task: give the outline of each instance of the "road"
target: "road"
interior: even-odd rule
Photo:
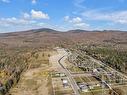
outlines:
[[[127,79],[127,76],[124,74],[114,69],[107,65],[106,65],[102,62],[88,55],[84,55],[88,57],[92,60],[92,61],[102,66],[106,67],[109,71],[116,72],[118,74],[120,75],[118,76],[121,76],[126,79]],[[77,54],[79,54],[78,51]]]
[[[85,55],[88,57],[94,62],[100,65],[100,66],[104,66],[105,67],[111,72],[117,72],[115,73],[120,74],[118,75],[124,78],[127,79],[127,76],[116,70],[106,65],[102,62],[98,60],[97,60],[92,57],[88,55]],[[112,92],[113,90],[116,95],[120,95],[106,82],[104,81],[106,80],[99,79],[103,81],[102,82],[108,86],[110,90],[111,88]],[[105,72],[107,73],[106,70]]]
[[[100,65],[105,67],[110,71],[116,72],[118,74],[126,79],[127,79],[127,76],[124,74],[110,67],[106,65],[100,61],[95,59],[92,57],[88,56],[90,59],[91,57],[91,61],[92,60]]]
[[[64,72],[68,78],[72,87],[75,94],[76,95],[80,95],[78,90],[79,88],[76,83],[71,74],[66,68],[64,65],[65,63],[65,61],[69,54],[63,49],[58,49],[56,50],[60,53],[62,51],[64,51],[65,52],[63,56],[61,56],[61,57],[58,61],[58,62],[62,68]]]

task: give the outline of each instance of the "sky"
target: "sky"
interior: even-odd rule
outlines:
[[[50,28],[58,30],[65,31],[75,29],[94,30],[127,30],[127,0],[0,0],[0,33],[12,32],[16,31],[20,31],[32,29],[43,28]]]

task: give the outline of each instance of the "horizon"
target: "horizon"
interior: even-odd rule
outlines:
[[[105,30],[113,30],[126,31],[127,29],[126,24],[127,26],[127,16],[126,18],[127,12],[127,5],[126,7],[127,0],[66,0],[62,1],[58,0],[51,1],[51,0],[6,0],[0,0],[0,33],[5,33],[23,31],[34,29],[45,28],[45,27],[56,30],[62,31],[66,31],[78,29],[85,30],[91,30],[89,31],[98,30],[102,31]]]
[[[80,29],[76,28],[78,29],[72,29],[64,31],[51,28],[36,28],[32,29],[21,30],[17,31],[19,30],[15,31],[5,32],[1,33],[0,31],[0,34],[13,33],[17,33],[30,31],[35,30],[35,31],[41,29],[49,29],[50,31],[50,29],[54,31],[61,32],[66,32],[64,33],[72,31],[79,31],[77,30],[81,31],[80,30],[84,32],[127,32],[126,30],[90,30]],[[42,32],[44,32],[43,30]]]

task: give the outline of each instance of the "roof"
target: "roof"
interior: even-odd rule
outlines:
[[[64,84],[68,83],[68,80],[62,79],[64,80],[62,80]]]

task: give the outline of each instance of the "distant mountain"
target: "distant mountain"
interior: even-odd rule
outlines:
[[[48,28],[39,28],[41,29],[36,29],[28,30],[31,32],[57,32],[59,31]]]
[[[122,47],[127,48],[127,32],[115,30],[106,30],[102,31],[94,30],[96,31],[79,30],[81,29],[72,30],[65,32],[63,32],[47,28],[42,28],[40,29],[34,29],[26,31],[14,32],[10,33],[6,33],[0,34],[0,49],[1,47],[8,48],[17,48],[27,47],[31,48],[42,47],[52,47],[64,45],[65,46],[73,45],[78,43],[89,44],[106,44],[115,45],[117,47]]]
[[[77,33],[80,32],[127,32],[127,31],[114,30],[86,30],[77,29],[73,30],[66,31],[69,32]]]
[[[4,36],[8,35],[20,33],[29,32],[62,32],[64,31],[60,31],[48,28],[42,28],[38,29],[33,29],[24,31],[20,31],[7,33],[0,33],[0,37],[2,34],[2,36],[6,35]],[[127,31],[113,30],[84,30],[80,29],[76,29],[74,30],[69,30],[64,32],[68,32],[77,33],[82,32],[127,32]]]
[[[73,32],[77,33],[78,32],[91,32],[87,30],[76,29],[74,30],[70,30],[66,32]]]

